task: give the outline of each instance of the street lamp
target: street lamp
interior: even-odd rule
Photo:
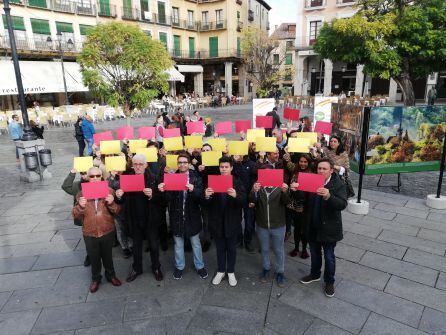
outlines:
[[[35,134],[31,129],[29,122],[26,105],[21,73],[18,58],[15,39],[13,27],[11,18],[10,13],[9,0],[3,0],[4,5],[4,9],[10,43],[13,63],[14,67],[18,94],[20,107],[22,115],[24,129],[22,137],[22,141],[30,141],[38,139]]]
[[[61,31],[57,33],[58,39],[58,49],[60,56],[62,71],[64,87],[65,97],[65,105],[69,105],[69,102],[67,88],[65,74],[63,58],[62,37]],[[73,41],[69,38],[66,44],[68,51],[70,51],[73,49],[74,45]],[[48,36],[47,39],[47,44],[50,49],[52,49],[52,40],[50,36]]]

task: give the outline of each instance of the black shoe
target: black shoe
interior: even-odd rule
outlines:
[[[155,277],[156,281],[162,281],[163,279],[163,274],[160,269],[157,269],[152,271]]]
[[[334,284],[328,284],[328,282],[325,286],[325,294],[326,296],[331,298],[332,297],[333,297],[335,293]]]
[[[182,277],[183,270],[182,270],[175,268],[174,271],[173,276],[175,280],[179,280],[183,278]]]
[[[127,282],[131,282],[135,280],[138,276],[142,274],[142,272],[137,272],[132,268],[129,273],[126,279]]]
[[[91,265],[91,264],[88,254],[85,258],[83,265],[84,263],[84,267],[87,267]]]
[[[127,259],[132,255],[132,252],[129,250],[131,249],[123,249],[123,256],[126,260]]]
[[[202,279],[206,279],[208,277],[208,273],[206,269],[204,267],[201,269],[197,270],[197,272]]]
[[[211,244],[211,242],[210,241],[206,241],[203,243],[202,250],[204,252],[205,252],[209,251]]]
[[[302,284],[309,284],[313,282],[320,281],[320,276],[318,277],[316,277],[310,274],[311,275],[308,275],[302,278],[300,281]]]
[[[255,249],[252,247],[250,243],[246,243],[245,241],[245,248],[247,252],[251,254],[255,253]]]

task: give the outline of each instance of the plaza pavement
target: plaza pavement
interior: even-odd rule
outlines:
[[[423,194],[407,185],[407,194],[416,194],[418,198],[366,189],[363,197],[371,202],[371,211],[366,217],[343,212],[345,237],[336,247],[337,261],[336,296],[330,299],[324,296],[322,282],[304,286],[297,280],[309,272],[309,260],[286,257],[286,286],[280,289],[272,282],[263,285],[256,279],[261,269],[260,254],[251,255],[239,249],[236,268],[239,285],[233,289],[225,282],[215,288],[211,283],[211,277],[216,268],[216,256],[213,248],[203,256],[211,276],[203,281],[193,270],[191,253],[186,253],[187,265],[183,280],[176,281],[172,279],[173,259],[172,246],[160,255],[165,280],[157,283],[149,272],[133,281],[116,288],[105,282],[95,294],[89,294],[90,269],[82,267],[85,251],[79,227],[74,226],[70,214],[72,199],[59,188],[71,167],[72,157],[77,150],[72,128],[53,128],[44,133],[48,146],[53,152],[53,179],[44,183],[26,184],[19,182],[13,147],[4,135],[0,139],[0,334],[223,334],[393,334],[446,334],[446,211],[430,210],[424,206]],[[249,106],[203,111],[217,119],[240,119],[249,115]],[[114,258],[118,277],[124,280],[132,260],[124,260],[119,248],[114,248]],[[100,123],[97,128],[114,129],[126,121]],[[132,121],[134,125],[150,124],[152,117]],[[145,271],[149,269],[149,256],[144,254]],[[286,243],[286,252],[293,248],[292,243]],[[434,181],[436,174],[425,174]],[[429,189],[420,192],[434,192]]]

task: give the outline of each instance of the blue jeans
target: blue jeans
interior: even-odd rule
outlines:
[[[185,268],[184,241],[184,238],[182,237],[174,236],[175,267],[180,270],[182,270]],[[194,259],[194,265],[197,270],[204,268],[204,263],[202,253],[201,245],[199,237],[199,234],[197,234],[189,238],[192,246]]]
[[[336,242],[331,243],[327,242],[310,242],[311,264],[311,275],[316,278],[320,277],[321,273],[322,261],[322,254],[321,250],[323,247],[325,261],[324,278],[325,283],[329,284],[333,284],[335,281],[335,269],[336,261],[334,251],[336,244]]]
[[[256,228],[260,244],[261,250],[263,268],[266,270],[270,270],[271,266],[269,254],[270,246],[270,238],[272,241],[272,248],[275,255],[276,261],[276,272],[284,274],[284,238],[286,229],[286,225],[279,228],[269,229],[262,228],[258,226]]]
[[[86,138],[85,140],[87,144],[87,153],[89,156],[92,155],[92,147],[94,143],[94,139],[92,138],[88,138],[88,139]]]

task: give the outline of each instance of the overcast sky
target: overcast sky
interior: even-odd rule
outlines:
[[[296,0],[265,0],[272,8],[270,12],[270,21],[271,33],[275,30],[275,25],[279,25],[285,22],[296,22],[297,15],[297,11]]]

